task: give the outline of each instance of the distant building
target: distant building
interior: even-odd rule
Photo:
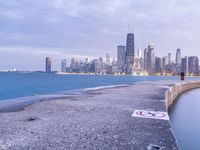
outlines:
[[[46,65],[45,69],[47,70],[44,70],[48,73],[51,73],[51,59],[52,58],[48,57],[46,59]]]
[[[168,74],[172,74],[173,72],[173,65],[171,64],[167,64],[165,67],[165,73]]]
[[[160,57],[156,57],[155,60],[155,73],[161,73],[162,71],[162,62]]]
[[[176,63],[178,66],[181,65],[181,50],[179,49],[177,49],[176,54]]]
[[[135,57],[141,58],[142,57],[142,53],[141,49],[138,49],[137,52],[137,56]]]
[[[73,69],[75,68],[75,59],[73,58],[71,59],[70,68]]]
[[[106,64],[110,65],[111,63],[111,58],[110,53],[106,53]]]
[[[147,57],[148,51],[146,47],[144,50],[144,69],[147,70]]]
[[[164,56],[162,59],[162,73],[165,73],[165,69],[168,62],[167,59],[168,61],[167,56]]]
[[[67,64],[66,58],[65,60],[64,58],[61,62],[61,72],[66,72]]]
[[[171,57],[171,53],[168,53],[168,63],[170,66],[172,62],[171,59],[172,61]]]
[[[134,63],[134,49],[135,51],[134,44],[134,35],[133,33],[129,33],[127,34],[126,49],[126,59],[125,64],[126,72],[127,74],[131,74],[132,72],[133,67]]]
[[[197,56],[192,56],[188,58],[188,71],[189,75],[198,75],[199,73],[199,60]]]
[[[123,66],[125,65],[126,52],[125,48],[126,50],[126,47],[121,45],[117,47],[117,61],[118,65]]]
[[[155,67],[155,62],[154,58],[155,60],[154,53],[154,48],[153,44],[150,43],[148,46],[147,59],[147,72],[151,74],[154,74],[155,69],[154,71]]]
[[[188,74],[188,57],[185,57],[181,59],[181,72],[185,72],[183,73]]]

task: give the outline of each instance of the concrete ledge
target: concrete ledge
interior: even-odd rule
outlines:
[[[182,81],[184,82],[180,82],[169,88],[165,93],[166,105],[168,109],[174,102],[178,96],[184,92],[185,92],[192,89],[199,88],[200,88],[200,81]]]

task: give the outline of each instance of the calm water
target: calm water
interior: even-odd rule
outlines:
[[[200,150],[200,89],[196,89],[185,93],[178,98],[176,103],[172,109],[170,113],[170,117],[172,125],[173,128],[179,144],[181,150]]]
[[[10,99],[15,98],[28,96],[42,94],[54,93],[56,92],[74,90],[79,90],[83,89],[88,88],[103,86],[115,85],[128,84],[140,81],[155,80],[170,80],[168,79],[176,80],[180,78],[176,77],[161,77],[151,76],[147,77],[131,76],[118,76],[108,75],[104,76],[96,75],[59,75],[55,74],[35,73],[0,73],[0,100]]]

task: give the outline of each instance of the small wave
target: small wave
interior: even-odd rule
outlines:
[[[103,89],[113,88],[120,87],[124,87],[129,85],[127,84],[121,84],[123,85],[118,85],[106,86],[102,86],[90,88],[87,88],[83,89],[83,92],[91,91]]]

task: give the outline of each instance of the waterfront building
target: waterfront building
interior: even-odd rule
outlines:
[[[168,53],[168,64],[171,65],[172,61],[171,57],[171,53]]]
[[[125,64],[126,52],[125,48],[126,50],[126,47],[122,45],[121,45],[117,47],[117,62],[119,66],[124,66]]]
[[[173,71],[173,67],[172,64],[167,64],[165,67],[165,74],[170,75],[172,75]]]
[[[155,60],[155,73],[161,73],[162,71],[162,65],[161,58],[160,57],[156,57]]]
[[[147,57],[148,51],[146,47],[144,50],[144,69],[147,70]]]
[[[66,59],[63,59],[61,62],[61,72],[66,72],[67,63]]]
[[[134,63],[134,49],[135,51],[134,44],[134,35],[133,33],[129,33],[127,34],[126,49],[126,55],[125,64],[126,72],[127,74],[131,74],[132,72],[133,67]]]
[[[117,60],[118,70],[119,72],[123,72],[123,69],[125,65],[126,51],[126,47],[122,45],[121,45],[117,47]]]
[[[48,57],[46,59],[46,65],[45,70],[47,73],[51,73],[51,59],[52,58]]]
[[[106,64],[110,65],[111,63],[111,58],[110,53],[106,53]]]
[[[71,59],[70,68],[73,69],[75,68],[75,59],[73,58]]]
[[[197,56],[192,56],[188,58],[188,71],[189,75],[198,75],[199,73],[199,60]]]
[[[181,50],[178,48],[176,52],[176,63],[177,65],[181,65]]]
[[[184,72],[187,76],[188,72],[188,57],[185,57],[181,59],[181,72]]]
[[[162,72],[164,75],[165,71],[165,67],[167,64],[167,56],[164,56],[162,59]]]
[[[135,57],[141,58],[142,57],[142,53],[141,49],[138,49],[137,52],[137,56]]]
[[[104,70],[103,65],[104,67],[103,62],[103,57],[99,57],[99,65],[97,66],[99,66],[98,70],[99,68],[99,73],[102,74],[103,74],[104,71],[102,70]]]
[[[154,58],[155,60],[154,47],[152,43],[149,43],[148,45],[147,60],[147,72],[150,74],[154,74],[155,70],[155,64],[154,66],[155,62]]]

